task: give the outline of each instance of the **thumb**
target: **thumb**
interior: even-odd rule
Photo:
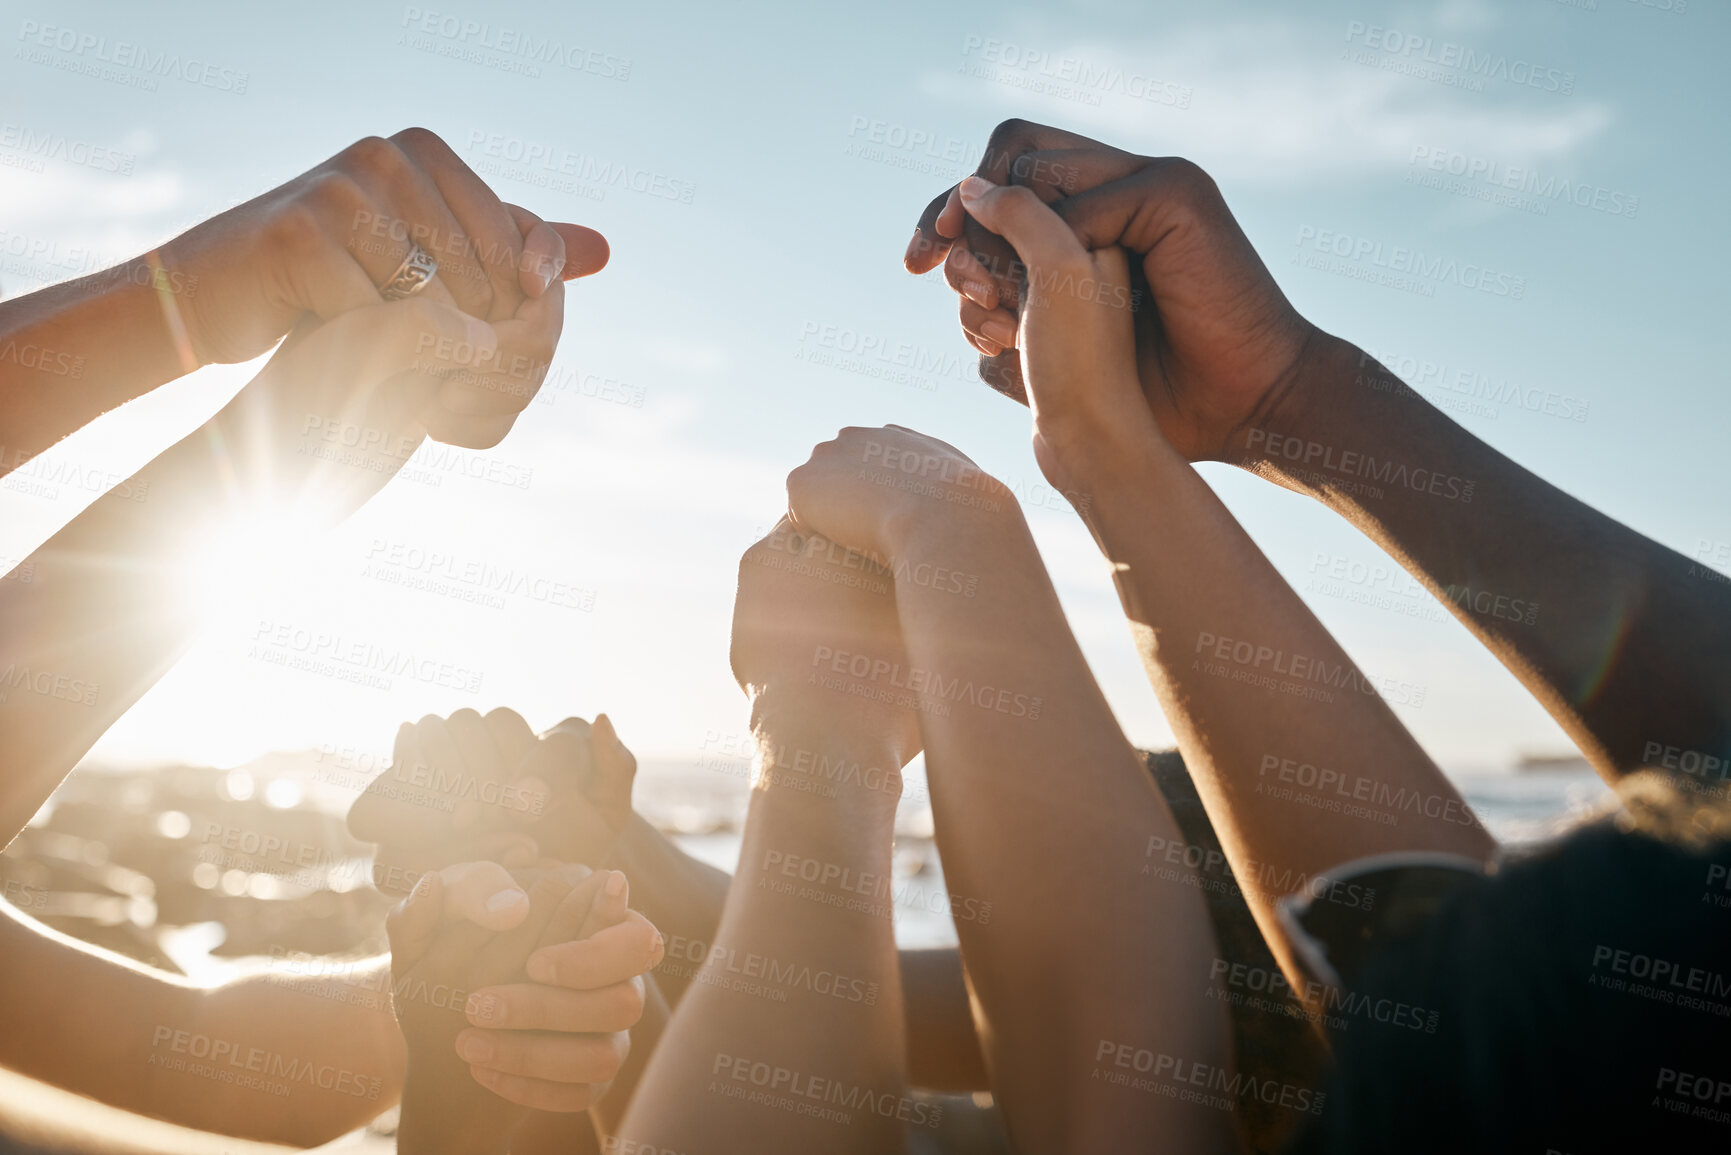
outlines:
[[[597,273],[606,266],[610,257],[610,244],[600,232],[584,226],[563,222],[547,222],[563,239],[565,250],[565,261],[561,279],[569,280]]]
[[[488,930],[501,931],[510,929],[522,923],[529,912],[529,898],[505,867],[496,862],[482,861],[452,865],[439,872],[445,899],[443,906],[446,917],[469,921]]]
[[[604,713],[597,715],[590,733],[593,773],[591,799],[597,807],[606,810],[630,810],[637,763],[635,757],[619,738],[610,718]]]
[[[1029,270],[1055,267],[1087,257],[1087,252],[1070,227],[1029,188],[1022,186],[999,186],[976,176],[965,179],[959,188],[962,207],[983,226],[1008,240]]]
[[[629,891],[626,875],[617,871],[607,871],[608,878],[595,894],[588,911],[575,936],[580,939],[589,938],[601,930],[624,921],[629,910]]]

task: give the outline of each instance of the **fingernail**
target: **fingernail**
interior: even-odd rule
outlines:
[[[523,891],[516,889],[506,889],[497,892],[486,900],[485,909],[491,913],[500,913],[513,908],[520,904],[528,902],[528,897]]]
[[[904,258],[904,265],[911,263],[924,253],[926,246],[926,242],[920,230],[916,229],[905,251]]]
[[[992,317],[985,320],[981,325],[981,335],[1002,347],[1009,347],[1014,344],[1016,336],[1015,328],[1002,318]]]
[[[486,1024],[496,1024],[503,1020],[504,1005],[502,1000],[493,995],[470,995],[466,1008],[466,1014],[471,1020]]]
[[[522,261],[524,271],[530,274],[533,283],[539,287],[531,294],[537,297],[543,294],[562,270],[565,263],[563,259],[556,259],[550,254],[535,252],[525,252]]]
[[[543,257],[538,261],[537,276],[541,285],[540,293],[544,293],[557,277],[563,266],[563,261],[554,259],[550,257]]]
[[[494,1059],[494,1049],[492,1043],[483,1035],[466,1033],[459,1036],[456,1045],[458,1054],[466,1061],[473,1063],[487,1063]]]
[[[625,892],[626,884],[626,878],[622,873],[614,871],[605,885],[605,893],[610,897],[616,898]]]
[[[555,968],[551,961],[542,955],[533,955],[528,961],[526,969],[531,980],[539,983],[548,984],[554,983],[556,975]]]
[[[964,281],[962,287],[963,295],[983,308],[992,308],[995,303],[991,298],[991,287],[976,281]]]
[[[959,191],[962,201],[967,202],[977,199],[992,189],[996,187],[993,183],[975,175],[970,175],[959,185]]]

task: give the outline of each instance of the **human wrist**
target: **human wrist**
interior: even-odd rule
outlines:
[[[397,1151],[402,1155],[503,1155],[507,1150],[512,1122],[504,1111],[471,1109],[475,1102],[469,1096],[451,1093],[450,1079],[456,1077],[473,1082],[465,1064],[460,1077],[445,1073],[448,1064],[438,1063],[441,1072],[435,1076],[424,1074],[424,1061],[410,1055],[403,1086]],[[494,1097],[475,1085],[476,1092]],[[503,1100],[497,1100],[499,1107],[507,1106]]]
[[[1352,343],[1312,326],[1299,356],[1250,417],[1231,432],[1221,460],[1303,492],[1309,490],[1288,468],[1293,441],[1302,449],[1310,444],[1334,444],[1356,435],[1355,423],[1365,415],[1365,400],[1374,392],[1359,387],[1367,377],[1382,379],[1374,360]]]
[[[932,533],[944,534],[974,523],[992,524],[1007,517],[1019,517],[1019,508],[1010,488],[974,464],[958,457],[935,454],[910,459],[919,467],[913,471],[886,465],[863,467],[859,479],[867,484],[883,486],[895,492],[894,499],[884,501],[878,529],[878,541],[889,556],[877,560],[888,563],[905,556],[911,543]]]
[[[1137,389],[1137,410],[1104,418],[1036,422],[1036,431],[1050,464],[1043,460],[1049,479],[1062,490],[1085,519],[1100,501],[1139,483],[1153,470],[1169,471],[1185,466],[1184,457],[1167,441]]]
[[[7,368],[9,376],[34,359],[37,374],[56,386],[75,380],[101,398],[104,409],[121,404],[199,366],[183,364],[166,326],[145,259],[140,257],[75,280],[48,287],[6,302],[0,310],[0,342],[10,342],[20,353]]]
[[[756,749],[754,787],[773,796],[809,797],[820,801],[843,798],[884,799],[893,808],[901,793],[901,768],[913,753],[899,748],[897,740],[886,731],[871,729],[860,721],[818,708],[811,701],[769,700],[773,693],[766,692],[754,703],[752,733]]]
[[[797,687],[783,692],[775,682],[760,689],[753,699],[750,728],[756,755],[764,758],[787,759],[796,751],[829,748],[855,757],[889,752],[894,743],[861,720],[812,699],[809,684],[799,681]]]
[[[908,578],[911,564],[941,563],[956,558],[964,544],[1016,535],[1018,530],[1025,532],[1025,519],[1020,505],[1010,487],[976,467],[967,476],[910,494],[885,522],[881,540],[889,556],[882,559],[899,584]]]

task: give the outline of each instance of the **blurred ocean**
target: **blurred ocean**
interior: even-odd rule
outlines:
[[[0,858],[0,888],[8,902],[62,931],[159,967],[202,980],[222,979],[240,958],[295,952],[318,954],[364,953],[382,949],[382,914],[390,903],[371,887],[369,848],[350,839],[341,820],[351,800],[381,767],[325,752],[273,755],[230,770],[177,766],[125,771],[88,767],[77,770]],[[748,796],[749,764],[743,757],[644,759],[634,792],[637,809],[694,856],[730,872],[736,864]],[[1610,793],[1582,763],[1570,769],[1462,774],[1454,778],[1487,826],[1506,843],[1538,840],[1603,804]],[[898,939],[906,946],[938,946],[956,941],[951,906],[935,844],[925,781],[917,764],[910,769],[898,818],[892,889]]]
[[[741,846],[739,830],[745,814],[749,763],[712,760],[697,765],[672,761],[646,762],[639,770],[636,807],[694,857],[732,872]],[[1583,761],[1566,769],[1482,771],[1450,775],[1485,825],[1502,842],[1513,845],[1541,840],[1598,810],[1613,795]],[[894,886],[897,939],[905,947],[949,946],[956,941],[948,894],[932,833],[932,818],[924,781],[916,766],[910,774],[898,816]]]

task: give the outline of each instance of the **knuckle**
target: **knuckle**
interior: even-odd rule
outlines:
[[[990,134],[989,143],[1000,148],[1027,139],[1034,127],[1034,123],[1022,118],[1009,118],[1000,122]]]
[[[318,210],[342,213],[351,215],[366,207],[369,201],[366,193],[359,183],[349,173],[339,170],[328,170],[313,179],[308,188],[306,200]]]
[[[616,1032],[595,1044],[588,1069],[584,1076],[586,1081],[600,1083],[610,1082],[617,1076],[625,1061],[629,1036],[623,1032]],[[621,1044],[620,1039],[626,1040],[625,1044]]]
[[[406,160],[397,144],[392,141],[375,135],[362,138],[349,146],[339,155],[339,166],[343,171],[379,176],[387,175],[401,168]]]
[[[431,130],[421,126],[411,126],[394,133],[389,141],[400,150],[412,151],[433,150],[450,151],[449,147],[439,135]]]
[[[551,968],[551,979],[548,985],[568,989],[576,988],[581,975],[564,954],[556,949],[549,949],[546,954]]]
[[[276,216],[266,227],[267,240],[271,246],[290,253],[301,254],[317,250],[327,243],[328,234],[322,218],[307,201],[297,201]]]
[[[1175,194],[1193,203],[1201,203],[1221,198],[1218,187],[1207,171],[1195,162],[1183,157],[1173,157],[1166,162],[1164,176],[1170,183]]]
[[[663,947],[660,934],[652,927],[646,925],[640,928],[638,962],[634,969],[634,974],[643,974],[653,969],[660,961]]]
[[[641,979],[634,979],[631,983],[621,984],[620,993],[615,996],[616,1003],[614,1020],[617,1030],[626,1030],[640,1021],[644,1010],[645,998]]]

